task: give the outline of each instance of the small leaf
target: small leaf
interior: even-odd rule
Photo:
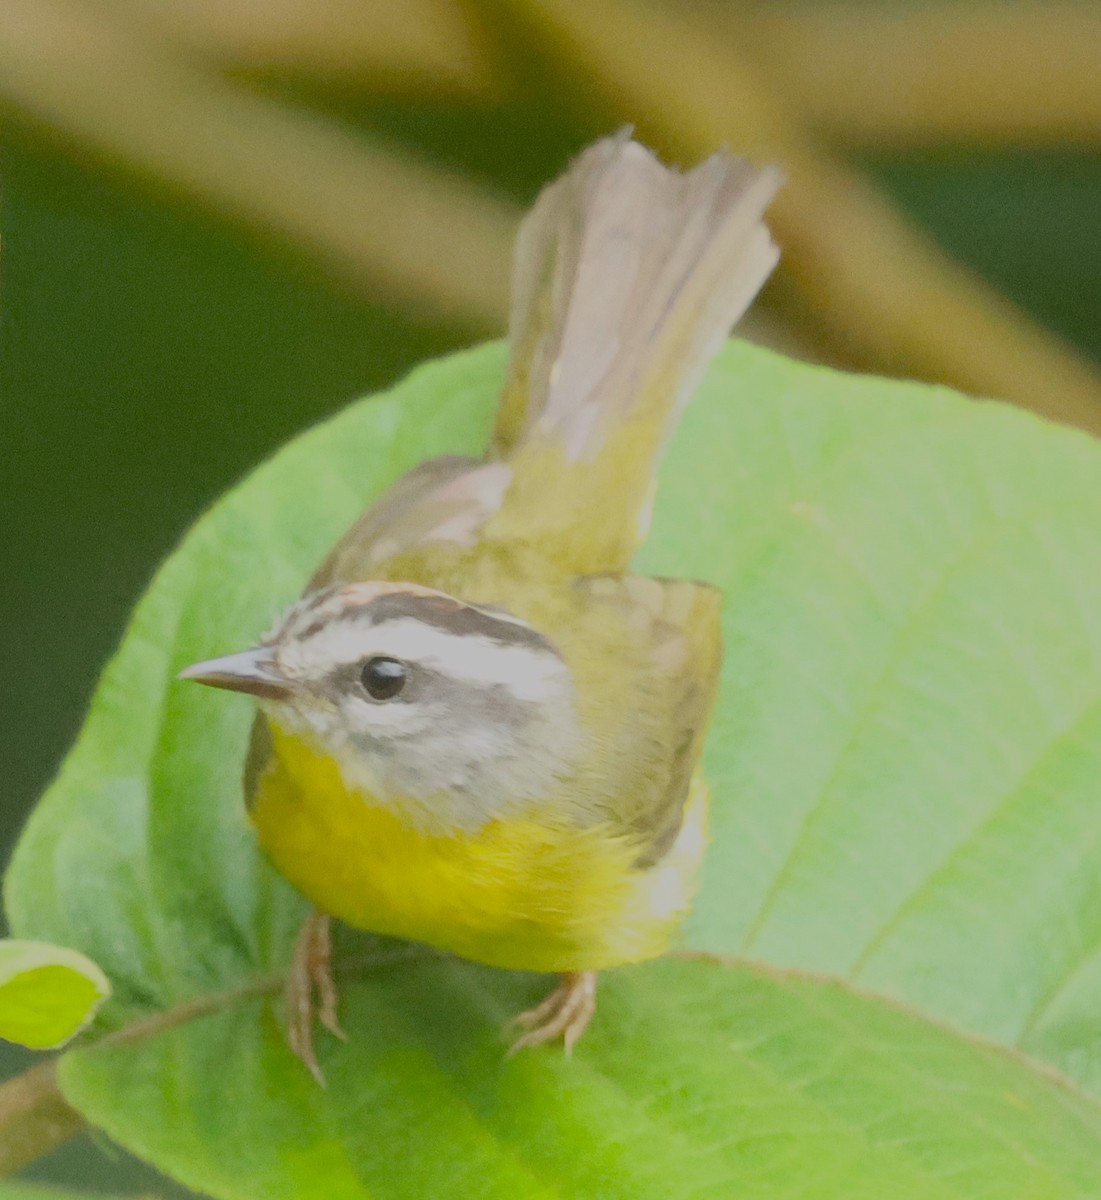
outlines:
[[[98,966],[83,954],[47,943],[0,939],[0,1037],[34,1049],[55,1048],[65,1043],[89,1023],[111,990],[108,980]]]

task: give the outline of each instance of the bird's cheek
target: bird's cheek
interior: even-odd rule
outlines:
[[[401,702],[376,704],[361,703],[350,716],[350,722],[361,736],[378,739],[400,739],[421,734],[432,729],[439,719],[426,706]]]

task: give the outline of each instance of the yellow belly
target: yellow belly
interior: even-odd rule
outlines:
[[[412,829],[391,811],[346,788],[334,763],[296,738],[274,731],[275,754],[259,780],[252,814],[261,845],[280,871],[319,908],[358,928],[420,941],[490,965],[542,971],[589,970],[650,958],[662,953],[690,902],[706,836],[706,789],[697,776],[678,841],[657,866],[643,871],[632,868],[635,848],[603,828],[563,828],[536,813],[489,823],[475,834],[427,835]]]

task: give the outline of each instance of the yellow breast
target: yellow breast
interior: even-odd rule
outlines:
[[[574,828],[555,823],[552,808],[487,823],[476,834],[426,835],[405,824],[397,813],[346,787],[335,762],[293,736],[273,730],[274,753],[258,783],[252,815],[262,846],[280,871],[319,908],[358,928],[421,941],[494,966],[545,971],[598,969],[660,955],[693,896],[695,875],[705,845],[706,789],[697,776],[677,843],[655,868],[634,869],[635,849],[603,827]]]

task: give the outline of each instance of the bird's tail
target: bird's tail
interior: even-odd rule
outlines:
[[[510,363],[495,432],[495,449],[513,466],[512,481],[487,533],[534,538],[575,574],[623,569],[645,532],[654,479],[664,447],[707,365],[771,272],[779,254],[761,217],[780,183],[779,173],[722,152],[685,174],[665,167],[647,150],[623,134],[591,145],[541,196],[520,229],[514,260]]]

